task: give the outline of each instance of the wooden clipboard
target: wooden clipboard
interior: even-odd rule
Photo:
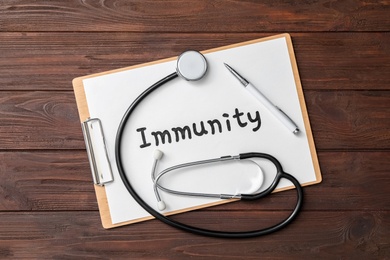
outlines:
[[[306,183],[302,186],[306,186],[319,183],[323,180],[322,179],[317,155],[309,120],[299,75],[291,39],[290,35],[286,33],[287,34],[282,34],[258,39],[202,51],[205,54],[237,47],[260,42],[267,41],[279,38],[285,38],[287,44],[297,92],[299,100],[310,150],[313,165],[316,177],[315,181]],[[178,57],[173,57],[171,58],[165,59],[119,69],[80,77],[74,79],[73,84],[80,120],[82,122],[86,121],[90,116],[86,95],[84,89],[83,80],[86,79],[119,72],[130,70],[163,62],[175,60]],[[102,223],[104,228],[111,228],[143,221],[155,218],[152,216],[114,224],[112,222],[105,187],[103,186],[94,185]],[[169,215],[211,206],[226,203],[233,200],[221,200],[220,202],[207,204],[197,207],[188,208],[184,210],[170,212]],[[279,189],[276,191],[281,191],[291,189],[288,186],[287,188]]]

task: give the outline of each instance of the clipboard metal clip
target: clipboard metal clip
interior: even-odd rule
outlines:
[[[86,146],[89,161],[92,173],[94,184],[101,186],[114,180],[113,177],[112,170],[108,154],[104,136],[102,124],[100,119],[96,118],[89,118],[81,124]]]

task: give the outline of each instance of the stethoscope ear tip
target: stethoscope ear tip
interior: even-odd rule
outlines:
[[[162,201],[158,201],[158,204],[157,204],[159,211],[162,211],[166,209],[166,204]]]
[[[160,160],[162,158],[163,154],[163,152],[162,151],[157,149],[157,150],[154,151],[154,157],[156,160]]]

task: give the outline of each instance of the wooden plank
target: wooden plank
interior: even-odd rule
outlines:
[[[390,84],[390,80],[388,76],[390,73],[390,41],[390,34],[380,33],[370,33],[366,34],[354,33],[327,34],[321,33],[315,33],[311,34],[293,34],[293,42],[302,83],[303,89],[317,90],[321,89],[344,90],[348,90],[352,89],[357,90],[389,90]]]
[[[85,147],[78,116],[76,104],[74,96],[72,92],[1,92],[0,101],[0,134],[2,138],[0,140],[0,149],[84,149]]]
[[[317,149],[321,150],[328,149],[388,149],[390,146],[389,130],[390,122],[390,91],[340,91],[336,92],[332,91],[328,92],[306,91],[305,98],[307,105]]]
[[[352,149],[390,149],[390,141],[388,127],[390,123],[390,91],[304,91],[308,111],[317,150]],[[53,92],[49,91],[29,92],[20,91],[16,92],[2,91],[0,100],[0,149],[84,149],[85,145],[83,139],[73,92]]]
[[[115,258],[138,259],[143,258],[174,259],[183,259],[191,257],[198,257],[204,259],[237,258],[256,259],[260,256],[264,258],[299,258],[303,255],[308,255],[312,258],[329,259],[327,258],[379,259],[386,258],[390,253],[389,243],[390,215],[389,211],[330,211],[328,212],[303,212],[291,225],[276,233],[262,237],[246,240],[217,239],[197,236],[174,229],[156,220],[105,231],[99,225],[99,215],[95,212],[71,212],[17,213],[9,212],[0,214],[0,257],[41,259],[66,258]],[[258,228],[261,223],[266,224],[272,223],[285,212],[247,212],[243,214],[228,213],[231,221],[224,221],[225,212],[191,212],[180,216],[182,221],[206,228],[222,229],[227,228],[232,230]]]
[[[0,211],[20,211],[97,210],[96,198],[93,187],[91,173],[85,151],[33,151],[29,152],[0,152],[0,198]],[[320,211],[333,210],[390,210],[390,199],[387,192],[390,185],[390,177],[388,169],[390,169],[390,151],[380,151],[376,152],[322,152],[318,154],[323,177],[322,183],[304,188],[305,194],[304,210]],[[295,191],[284,191],[258,201],[233,203],[206,209],[210,211],[219,211],[223,210],[236,211],[287,210],[292,209],[296,201]]]
[[[175,56],[188,49],[204,50],[272,35],[272,33],[199,33],[195,34],[185,33],[123,33],[119,32],[111,33],[42,33],[0,33],[0,90],[72,90],[71,80],[77,77]],[[390,90],[390,55],[390,34],[378,33],[293,33],[292,38],[301,79],[304,90],[335,89],[339,90],[360,89]]]
[[[330,1],[326,0],[310,1],[189,1],[117,0],[93,1],[2,0],[0,4],[0,252],[0,258],[55,259],[113,258],[126,259],[184,259],[193,258],[210,259],[307,258],[330,259],[386,259],[390,256],[389,175],[389,145],[390,35],[390,1]],[[102,229],[98,212],[71,84],[73,78],[177,55],[185,49],[208,49],[276,34],[282,32],[291,32],[297,60],[324,181],[320,184],[305,188],[306,199],[301,213],[292,225],[280,232],[260,238],[244,240],[225,240],[202,237],[180,232],[155,220],[106,231]],[[179,220],[202,227],[222,229],[245,230],[270,224],[286,215],[294,202],[294,191],[285,191],[257,203],[234,203],[175,216]]]
[[[47,152],[43,151],[37,152],[0,152],[0,179],[2,180],[0,184],[0,211],[23,210],[97,210],[96,196],[93,187],[93,183],[88,161],[87,155],[85,151],[55,151]]]
[[[27,0],[3,0],[0,9],[0,31],[111,31],[144,32],[251,32],[266,31],[270,32],[281,31],[387,31],[390,26],[389,12],[390,6],[387,1],[355,1],[347,3],[342,2],[316,1],[292,2],[279,0],[271,1],[241,1],[237,0],[229,1],[200,1],[180,0],[156,2],[152,0],[138,0],[129,2],[124,0],[110,1],[64,1],[56,0],[48,1],[40,0],[31,2]]]

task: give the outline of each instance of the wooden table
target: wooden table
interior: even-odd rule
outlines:
[[[56,259],[113,258],[138,259],[207,259],[310,258],[385,259],[390,257],[390,27],[390,1],[257,1],[161,1],[89,0],[49,1],[5,0],[0,2],[0,258],[52,258]],[[187,49],[203,50],[284,32],[291,34],[323,177],[323,183],[305,188],[305,201],[303,210],[296,221],[280,232],[252,239],[234,240],[208,238],[179,231],[155,220],[109,230],[102,229],[71,82],[76,77],[174,56]],[[246,230],[263,226],[286,216],[295,203],[295,191],[285,191],[257,203],[233,203],[175,216],[177,220],[207,228]]]

